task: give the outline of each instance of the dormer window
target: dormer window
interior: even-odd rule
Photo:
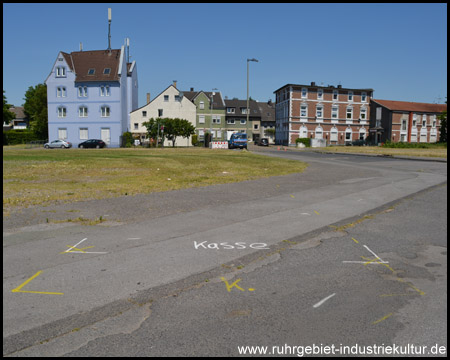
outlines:
[[[88,70],[88,75],[94,75],[95,73],[95,69],[92,69],[92,68]]]
[[[234,114],[235,112],[235,108],[231,107],[228,107],[227,109],[227,113],[230,114]]]
[[[111,71],[111,69],[109,68],[105,68],[103,74],[105,75],[109,75]]]

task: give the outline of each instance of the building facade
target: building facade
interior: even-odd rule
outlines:
[[[270,144],[275,144],[275,134],[270,132],[275,130],[276,121],[275,116],[275,104],[270,100],[266,102],[257,102],[259,110],[261,115],[260,130],[260,138],[267,138]]]
[[[58,55],[50,73],[45,82],[47,87],[49,141],[56,139],[62,139],[70,142],[75,146],[88,139],[102,139],[110,147],[120,147],[122,134],[130,129],[129,113],[137,107],[138,101],[137,97],[138,93],[137,70],[135,61],[128,63],[125,54],[125,46],[120,49],[87,51],[81,51],[69,53],[61,52]]]
[[[226,139],[226,129],[225,104],[220,92],[212,91],[213,92],[198,91],[194,91],[194,88],[190,88],[190,91],[183,91],[184,96],[192,102],[196,107],[196,133],[200,142],[204,141],[204,137],[206,133],[210,133],[212,136],[212,140],[219,141]]]
[[[369,108],[370,100],[373,94],[373,89],[354,89],[331,86],[318,86],[313,82],[309,85],[287,84],[275,91],[276,99],[275,111],[276,125],[276,144],[295,147],[297,138],[324,139],[328,145],[343,145],[359,139],[366,139],[369,134]]]
[[[433,143],[439,141],[440,127],[439,115],[448,108],[446,104],[436,104],[398,101],[371,99],[371,104],[370,108],[371,115],[370,132],[372,141],[377,144],[387,142],[385,141],[416,143],[416,142]]]
[[[187,120],[194,126],[196,126],[196,108],[195,104],[176,88],[176,82],[167,88],[152,100],[145,105],[130,113],[131,131],[134,137],[139,137],[142,142],[147,141],[148,140],[147,129],[143,124],[151,119],[164,118],[178,118]],[[175,146],[192,146],[191,137],[185,138],[177,137],[176,139]],[[172,143],[165,139],[164,146],[172,146]]]
[[[226,129],[227,135],[226,139],[229,140],[232,134],[236,132],[242,132],[247,133],[247,137],[249,141],[254,141],[258,139],[260,135],[261,119],[261,114],[257,102],[253,100],[249,100],[249,123],[247,123],[247,100],[231,99],[232,100],[225,99],[226,113]]]

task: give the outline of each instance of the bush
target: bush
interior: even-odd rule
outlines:
[[[8,132],[4,133],[4,145],[5,143],[5,139],[8,145],[26,144],[32,141],[35,141],[40,140],[33,131],[26,129],[19,129],[15,130],[9,130]]]
[[[427,149],[431,148],[442,147],[442,144],[436,143],[416,143],[398,142],[394,142],[387,140],[382,146],[382,147],[387,148],[418,148]]]
[[[295,142],[297,143],[295,144],[303,143],[306,147],[310,147],[311,145],[311,139],[309,138],[297,138]]]
[[[192,135],[192,137],[191,142],[193,146],[196,146],[198,142],[198,136],[199,135],[196,134]]]
[[[124,132],[123,135],[123,141],[124,147],[132,147],[132,146],[134,143],[133,137],[131,133],[132,132]]]

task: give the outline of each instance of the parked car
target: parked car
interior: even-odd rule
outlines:
[[[267,138],[261,138],[258,143],[259,146],[269,146],[269,142]]]
[[[106,146],[106,144],[103,140],[95,139],[90,139],[83,142],[78,145],[78,148],[102,148]]]
[[[72,147],[72,143],[68,142],[69,141],[60,140],[58,139],[44,144],[44,148],[48,149],[49,148],[68,148]]]
[[[243,148],[247,149],[247,134],[245,133],[233,133],[231,136],[230,140],[228,142],[228,148],[230,149],[239,148]]]

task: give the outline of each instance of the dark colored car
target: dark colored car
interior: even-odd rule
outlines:
[[[78,148],[102,148],[106,146],[106,144],[103,140],[95,139],[90,139],[83,142],[78,145]]]
[[[267,138],[261,138],[259,141],[258,145],[261,146],[269,146],[269,142]]]

